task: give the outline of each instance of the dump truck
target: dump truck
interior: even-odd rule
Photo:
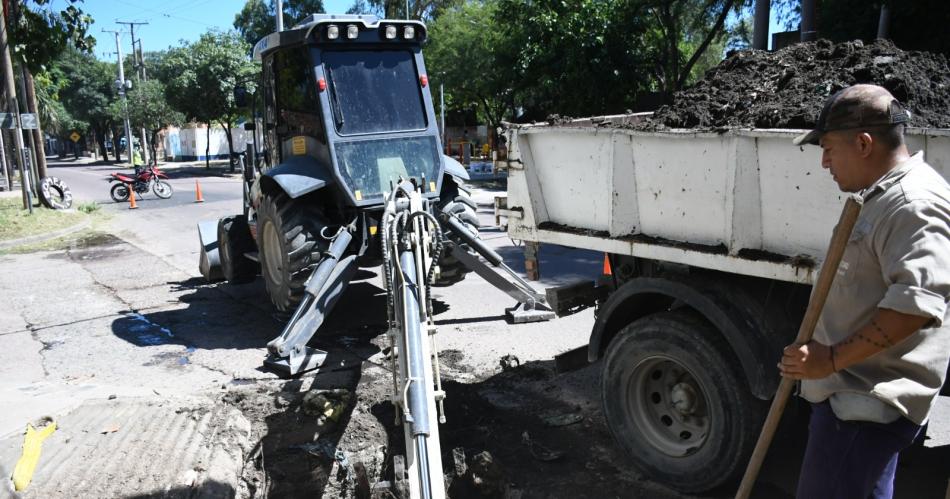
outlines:
[[[771,399],[780,381],[776,367],[782,347],[793,341],[845,197],[820,167],[820,148],[794,146],[791,140],[803,130],[755,129],[700,131],[687,129],[645,130],[636,123],[649,118],[648,113],[598,117],[563,122],[510,126],[505,132],[509,149],[507,167],[507,227],[511,239],[604,252],[611,275],[598,282],[586,282],[549,290],[548,302],[560,316],[595,305],[595,319],[585,353],[589,362],[602,361],[601,399],[607,426],[634,466],[650,478],[684,492],[705,491],[735,479],[745,467]],[[950,176],[950,129],[907,129],[908,149],[924,151],[926,160],[946,177]]]

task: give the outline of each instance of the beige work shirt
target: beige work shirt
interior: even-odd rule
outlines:
[[[851,414],[869,413],[868,417],[844,418],[874,420],[894,410],[917,424],[924,424],[945,379],[950,355],[950,320],[946,320],[950,295],[950,188],[944,178],[923,160],[920,152],[896,167],[862,193],[864,205],[843,257],[816,329],[814,339],[824,344],[838,343],[869,323],[879,307],[933,319],[926,326],[896,345],[823,379],[802,381],[802,396],[815,404],[832,397],[832,407]]]

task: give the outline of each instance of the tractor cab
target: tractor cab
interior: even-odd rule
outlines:
[[[273,177],[293,198],[332,183],[338,184],[345,193],[347,205],[359,207],[381,206],[385,193],[401,178],[410,179],[429,197],[437,196],[442,185],[443,160],[438,130],[421,49],[426,33],[425,25],[417,21],[380,20],[374,16],[338,15],[313,15],[289,30],[274,33],[260,40],[254,48],[254,57],[262,62],[264,174]]]

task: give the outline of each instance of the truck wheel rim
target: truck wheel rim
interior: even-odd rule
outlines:
[[[282,282],[282,256],[280,250],[280,245],[278,239],[278,234],[275,226],[271,221],[266,221],[263,228],[264,254],[264,260],[267,270],[267,275],[274,284],[280,285]]]
[[[698,379],[680,363],[668,357],[658,356],[645,359],[634,368],[628,384],[627,411],[634,425],[652,447],[672,457],[684,457],[699,451],[709,435],[710,422],[707,397]]]

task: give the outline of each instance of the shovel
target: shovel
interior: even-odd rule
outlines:
[[[862,198],[850,195],[844,207],[834,232],[807,307],[795,341],[799,345],[810,341],[819,318],[849,239],[862,207]],[[782,378],[737,493],[736,499],[748,499],[795,383],[792,379]]]

